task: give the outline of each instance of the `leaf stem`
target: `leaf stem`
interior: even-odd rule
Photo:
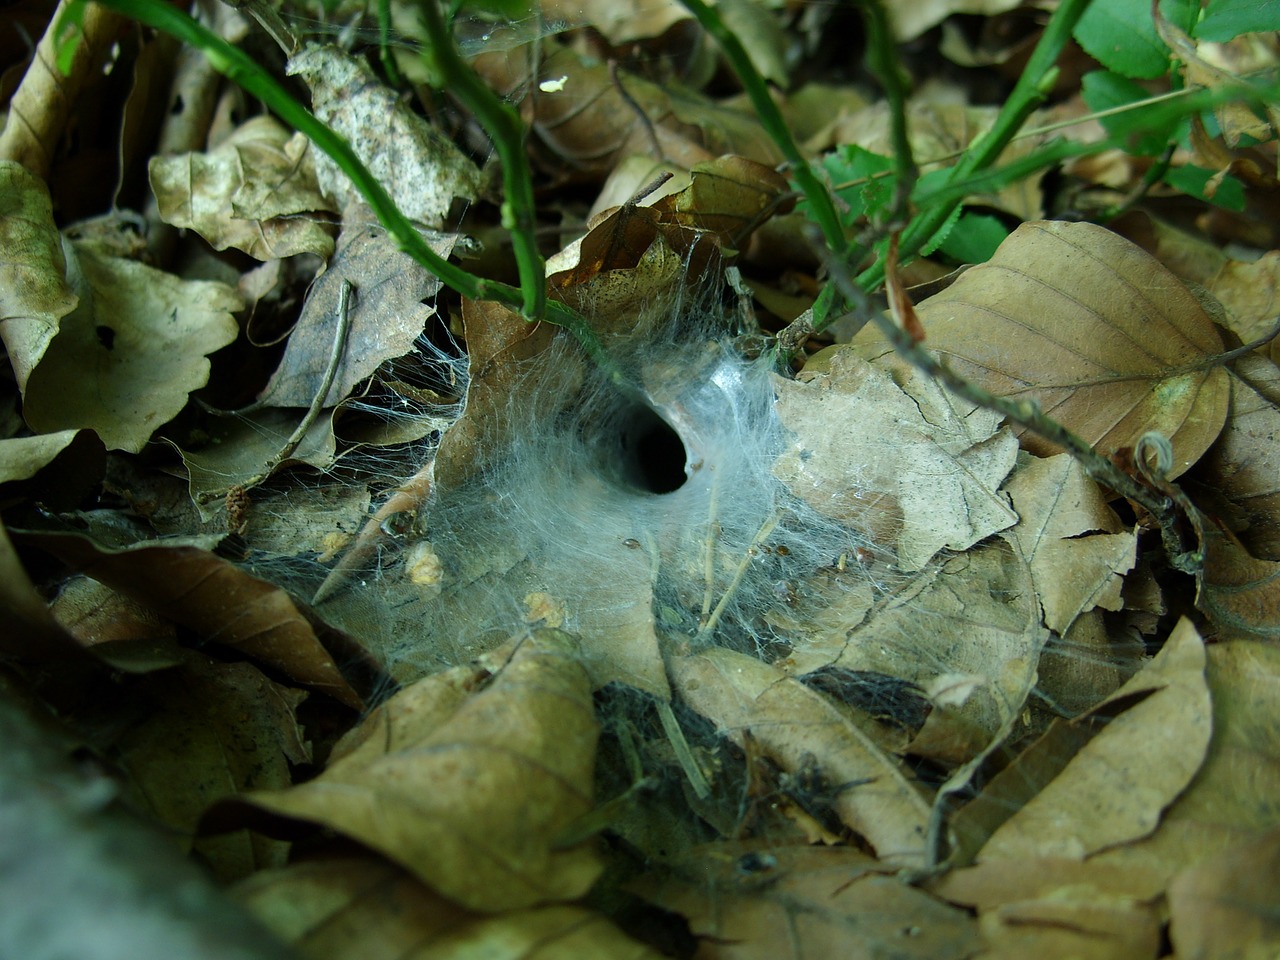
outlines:
[[[537,246],[532,179],[525,152],[525,129],[516,111],[492,92],[458,54],[443,17],[437,0],[417,0],[427,41],[422,50],[422,58],[440,87],[455,95],[476,117],[489,135],[499,156],[503,172],[504,196],[501,209],[503,226],[510,233],[520,278],[523,315],[530,320],[542,319],[546,300],[545,263]]]

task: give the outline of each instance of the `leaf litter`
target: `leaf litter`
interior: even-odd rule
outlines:
[[[740,555],[716,548],[712,514],[702,569],[669,569],[639,537],[593,547],[574,584],[542,582],[537,558],[515,542],[477,541],[455,581],[421,504],[486,474],[512,441],[504,412],[522,405],[551,420],[592,372],[555,331],[491,304],[456,305],[367,225],[343,181],[298,135],[257,116],[211,147],[151,162],[160,218],[288,274],[314,254],[328,261],[284,346],[237,353],[251,364],[218,366],[243,324],[238,261],[161,271],[57,230],[45,182],[5,162],[0,324],[27,426],[0,439],[5,515],[5,604],[20,614],[7,654],[129,674],[131,727],[109,747],[155,819],[178,831],[257,914],[311,956],[738,956],[841,953],[872,956],[1158,956],[1164,935],[1182,956],[1219,956],[1274,941],[1273,905],[1254,893],[1274,885],[1275,640],[1274,367],[1263,348],[1225,368],[1216,357],[1271,330],[1274,250],[1246,262],[1141,210],[1110,228],[1045,219],[1046,186],[1026,177],[967,201],[1023,221],[990,257],[917,305],[929,348],[993,391],[1036,403],[1123,465],[1148,430],[1165,432],[1189,493],[1181,577],[1160,570],[1148,521],[1044,442],[956,399],[894,361],[870,333],[810,357],[801,375],[772,381],[785,438],[768,476],[831,523],[870,534],[801,577],[778,577],[755,644],[706,644],[718,576],[738,590],[748,569],[786,570],[789,545],[764,527]],[[675,5],[648,4],[598,25],[603,37],[539,35],[537,63],[496,47],[475,62],[502,94],[521,99],[549,185],[668,166],[678,181],[638,200],[647,172],[616,181],[621,205],[586,224],[585,203],[563,201],[561,233],[582,237],[551,263],[552,290],[589,314],[607,341],[663,336],[654,301],[682,300],[689,274],[741,267],[736,309],[763,283],[816,291],[822,280],[804,254],[771,276],[765,234],[792,221],[776,148],[747,111],[684,87],[634,53],[663,50],[692,25]],[[459,202],[485,214],[484,175],[441,129],[459,117],[433,101],[429,123],[348,52],[314,46],[293,61],[321,114],[342,129],[422,225],[453,230]],[[516,600],[481,641],[420,661],[356,678],[355,650],[387,651],[385,606],[429,632],[422,596],[444,596],[463,624],[476,597],[501,585]],[[933,157],[964,148],[987,120],[982,109],[922,98],[912,112],[917,149]],[[129,455],[144,469],[182,472],[201,510],[183,542],[119,465]],[[1242,134],[1269,139],[1263,119],[1219,110],[1224,140],[1192,143],[1226,195],[1234,172],[1249,186]],[[759,68],[781,84],[797,63],[775,44],[778,10],[725,3]],[[813,144],[883,152],[883,108],[850,106]],[[1244,60],[1209,65],[1206,42],[1163,25],[1199,85],[1223,85]],[[958,12],[995,16],[1010,4],[935,3],[894,17],[903,41]],[[341,280],[358,288],[337,376],[326,386]],[[703,601],[702,623],[686,631],[663,581],[676,575]],[[1266,236],[1218,210],[1195,227],[1215,238]],[[655,362],[645,385],[678,421],[680,393]],[[304,569],[318,558],[341,574],[322,603]],[[686,344],[678,357],[688,381],[718,366]],[[397,441],[421,461],[408,471],[371,445]],[[22,681],[61,708],[73,684]],[[399,409],[405,428],[368,428],[368,411]],[[1078,163],[1079,198],[1113,190]],[[466,340],[470,382],[446,346],[450,329]],[[1194,586],[1197,626],[1146,612],[1189,609]],[[476,251],[460,234],[441,234],[439,253]],[[301,407],[321,412],[292,449]],[[330,477],[294,490],[303,464]],[[196,638],[219,658],[173,647]],[[50,556],[77,578],[51,579]],[[256,398],[257,411],[213,417]],[[331,256],[333,212],[344,230]]]

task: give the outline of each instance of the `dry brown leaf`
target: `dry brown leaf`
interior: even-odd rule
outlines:
[[[1010,434],[1000,428],[1000,417],[959,400],[935,383],[912,372],[895,382],[888,373],[858,359],[850,348],[835,348],[815,359],[797,381],[779,381],[777,409],[782,422],[796,437],[779,458],[774,471],[798,495],[819,512],[863,531],[877,546],[894,553],[901,570],[919,570],[941,549],[963,550],[1018,520],[998,487],[1013,467],[1017,447]]]
[[[288,61],[287,73],[303,78],[312,91],[312,108],[319,119],[345,138],[372,174],[385,187],[402,214],[426,226],[440,228],[456,199],[473,203],[481,185],[479,171],[454,142],[413,111],[409,103],[379,81],[367,64],[334,46],[310,45]],[[333,161],[316,151],[315,166],[320,190],[336,199],[340,211],[360,201],[358,192]]]
[[[882,862],[903,866],[923,866],[930,806],[896,760],[883,753],[871,736],[817,692],[758,659],[715,647],[702,654],[674,660],[669,667],[674,686],[685,703],[714,722],[722,733],[740,744],[749,735],[761,751],[785,770],[797,773],[810,759],[818,764],[826,780],[838,789],[831,805],[842,821],[869,842]]]
[[[333,208],[317,186],[310,141],[300,133],[292,134],[271,116],[260,116],[247,121],[210,152],[152,157],[148,168],[161,219],[174,226],[196,231],[218,251],[232,246],[263,262],[306,252],[327,258],[334,248],[329,226],[314,214]]]
[[[1186,232],[1154,218],[1144,211],[1133,211],[1112,222],[1111,227],[1141,246],[1158,259],[1180,279],[1202,285],[1225,309],[1224,325],[1246,343],[1262,337],[1274,329],[1280,309],[1280,251],[1268,251],[1254,261],[1233,260],[1219,246],[1201,235]]]
[[[1148,836],[1157,830],[1162,812],[1178,797],[1202,765],[1212,730],[1211,702],[1204,677],[1204,644],[1188,620],[1177,626],[1158,655],[1104,704],[1119,704],[1140,693],[1150,694],[1112,720],[1100,734],[1084,745],[1057,777],[992,835],[978,855],[981,861],[1042,857],[1081,858],[1101,850]]]
[[[508,910],[583,896],[602,869],[589,843],[560,848],[560,837],[591,808],[597,731],[588,677],[578,661],[577,641],[561,631],[538,630],[519,643],[512,658],[488,680],[487,671],[461,667],[404,689],[370,721],[393,735],[389,741],[366,733],[319,777],[288,791],[247,795],[243,801],[276,815],[321,823],[385,854],[452,900],[479,911]],[[445,705],[433,702],[445,690]]]
[[[6,528],[0,522],[0,604],[8,613],[9,624],[0,633],[0,652],[21,661],[37,662],[64,657],[81,658],[84,652],[76,640],[51,614],[44,598],[37,592],[15,550]]]
[[[660,955],[620,933],[606,918],[578,905],[555,905],[505,912],[495,917],[466,910],[436,894],[400,868],[381,860],[348,858],[337,860],[312,860],[275,871],[263,871],[236,887],[233,895],[281,938],[295,945],[305,956],[321,960],[454,960],[467,955],[483,956],[487,960],[656,960]]]
[[[527,92],[524,109],[536,136],[551,152],[558,171],[566,161],[577,169],[603,177],[629,154],[649,155],[685,168],[726,153],[740,155],[772,167],[783,159],[752,114],[714,105],[692,94],[671,92],[658,84],[619,70],[615,80],[606,64],[591,61],[567,47],[550,44],[538,59],[536,76],[531,74],[528,59],[505,51],[480,54],[472,63],[480,74],[500,95],[511,97]]]
[[[1280,639],[1280,562],[1256,559],[1231,535],[1203,516],[1192,518],[1200,534],[1200,550],[1203,560],[1197,579],[1196,607],[1209,617],[1219,639]]]
[[[1051,459],[1026,459],[1004,487],[1021,519],[1008,534],[1016,539],[1029,564],[1047,627],[1062,636],[1079,616],[1096,607],[1114,611],[1122,608],[1121,588],[1124,575],[1136,561],[1136,534],[1126,531],[1096,485],[1072,456],[1061,454]]]
[[[207,384],[210,367],[208,355],[234,341],[240,329],[231,313],[242,305],[234,290],[214,281],[187,281],[132,260],[100,256],[85,249],[67,247],[77,253],[67,267],[81,298],[78,308],[63,319],[59,332],[28,379],[24,408],[25,419],[38,433],[83,426],[95,429],[109,450],[141,451],[154,431],[182,411],[191,392]]]
[[[1213,702],[1213,735],[1204,764],[1191,784],[1164,816],[1156,833],[1144,840],[1107,850],[1090,858],[1102,868],[1146,871],[1162,886],[1181,872],[1214,857],[1236,851],[1246,844],[1257,843],[1280,827],[1275,799],[1280,793],[1280,729],[1275,722],[1280,675],[1280,649],[1272,643],[1239,641],[1209,645],[1206,675]]]
[[[291,784],[291,765],[310,763],[310,752],[294,714],[305,693],[275,684],[249,663],[221,663],[188,651],[182,667],[138,679],[130,694],[146,706],[143,719],[111,744],[136,801],[176,835],[186,847],[193,848],[222,883],[232,882],[262,868],[283,866],[287,858],[288,846],[245,831],[216,837],[194,838],[196,826],[208,804],[229,795],[251,789],[281,789]]]
[[[979,929],[990,950],[976,955],[981,958],[1012,960],[1029,957],[1069,957],[1073,960],[1154,960],[1161,952],[1161,924],[1155,909],[1121,898],[1106,902],[1078,902],[1065,898],[1060,890],[1041,900],[1012,902],[980,915]]]
[[[1276,402],[1280,395],[1280,368],[1268,359],[1254,355],[1240,358],[1232,367],[1230,415],[1222,433],[1192,475],[1243,512],[1244,527],[1238,534],[1254,555],[1265,559],[1280,560],[1280,412]]]
[[[26,534],[25,539],[54,554],[75,569],[145,604],[162,616],[194,631],[198,636],[245,653],[307,687],[322,692],[355,709],[362,709],[363,701],[338,670],[330,653],[318,642],[314,630],[283,590],[249,575],[211,552],[193,547],[146,543],[122,550],[109,550],[75,534]]]
[[[952,285],[916,308],[929,336],[925,345],[945,358],[957,372],[998,395],[1030,401],[1108,456],[1133,445],[1143,433],[1158,430],[1173,441],[1175,478],[1199,458],[1218,435],[1226,418],[1229,384],[1225,370],[1208,364],[1222,349],[1221,340],[1205,310],[1177,279],[1144,251],[1110,231],[1092,224],[1047,221],[1022,224],[1000,247],[990,261],[966,271]],[[855,341],[865,357],[886,357],[892,349],[872,333]],[[1032,433],[1021,433],[1025,448],[1042,457],[1058,451]]]
[[[263,391],[259,401],[275,407],[309,407],[324,381],[333,349],[342,284],[347,281],[353,287],[347,309],[348,327],[344,350],[323,405],[332,406],[347,398],[358,384],[372,374],[383,361],[406,355],[436,309],[426,303],[434,298],[442,284],[396,246],[381,227],[361,224],[341,235],[337,255],[311,289],[301,315],[271,381]],[[453,237],[438,237],[428,241],[434,251],[447,259],[454,244]]]
[[[79,299],[65,281],[66,267],[61,238],[53,219],[51,198],[44,182],[18,163],[0,159],[0,257],[0,332],[20,390],[25,390],[28,377],[42,357],[59,329],[60,320],[76,307]]]
[[[858,960],[893,957],[902,960],[959,960],[973,955],[981,944],[972,917],[883,872],[883,866],[848,847],[786,847],[753,849],[744,845],[717,845],[689,850],[671,866],[674,877],[643,877],[631,886],[645,898],[685,916],[701,942],[697,957],[711,960],[784,960],[788,958],[826,957]]]
[[[1280,830],[1272,830],[1241,846],[1205,860],[1180,873],[1169,885],[1170,939],[1178,957],[1186,960],[1264,960],[1280,953]]]

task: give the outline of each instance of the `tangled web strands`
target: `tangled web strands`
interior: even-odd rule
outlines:
[[[548,329],[526,330],[519,319],[483,306],[470,318],[473,374],[465,415],[447,431],[436,456],[434,490],[416,518],[400,527],[398,559],[383,551],[381,576],[366,577],[351,588],[389,604],[394,622],[387,658],[403,679],[472,657],[527,624],[545,620],[583,635],[589,670],[598,681],[623,680],[654,692],[665,690],[658,650],[662,644],[724,645],[772,659],[789,649],[777,612],[794,608],[816,581],[868,591],[873,544],[855,527],[828,517],[791,491],[777,465],[792,441],[779,419],[775,390],[779,380],[766,359],[748,358],[718,302],[686,294],[667,304],[649,303],[606,345],[622,369],[621,382],[584,359],[572,339]]]

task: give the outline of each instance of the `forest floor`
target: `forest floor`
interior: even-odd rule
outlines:
[[[416,6],[268,4],[195,5],[209,40],[162,2],[112,0],[111,8],[22,0],[0,15],[0,331],[8,361],[0,410],[0,728],[0,955],[39,957],[101,941],[110,956],[381,958],[1264,957],[1280,952],[1280,272],[1278,15],[1255,2],[940,1],[888,5],[721,0],[727,47],[675,0],[462,3],[446,26],[462,59],[444,55]]]

